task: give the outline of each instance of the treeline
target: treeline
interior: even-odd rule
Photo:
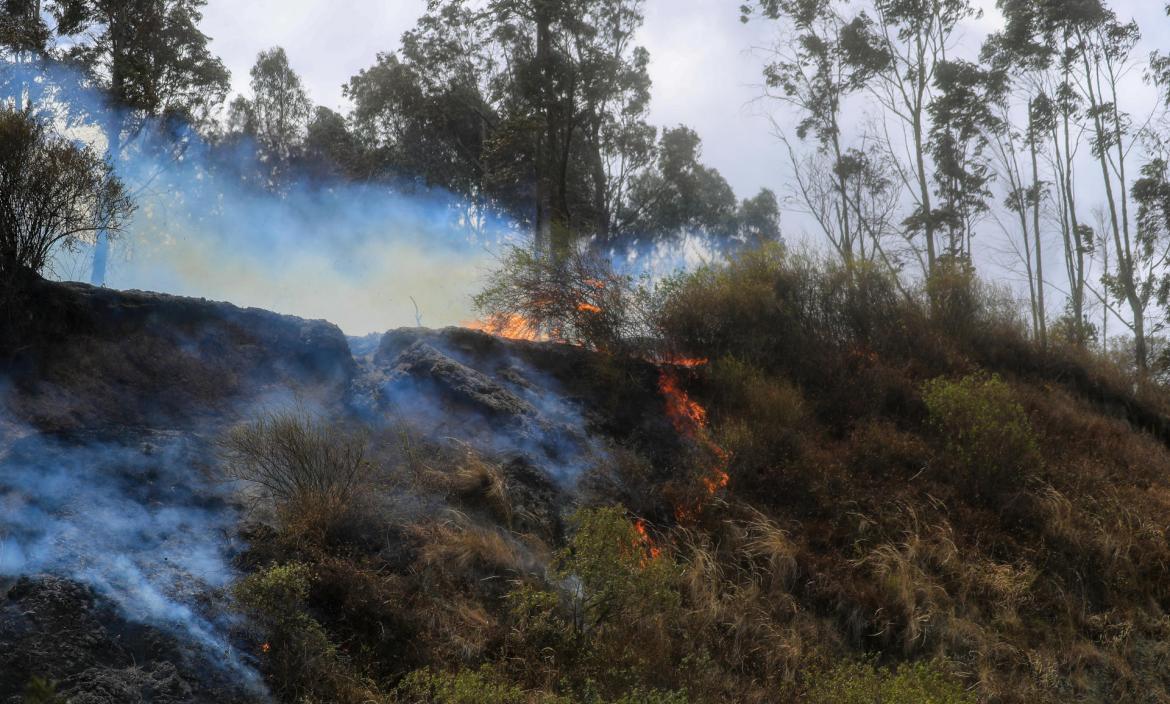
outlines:
[[[685,125],[659,129],[649,123],[649,54],[633,40],[642,20],[642,0],[490,0],[433,2],[395,51],[384,53],[343,87],[353,107],[346,116],[315,104],[280,47],[261,52],[251,70],[250,95],[228,99],[230,75],[199,28],[204,0],[48,0],[6,0],[0,45],[16,63],[53,62],[81,68],[84,81],[105,91],[111,111],[84,117],[103,128],[115,163],[145,131],[189,125],[212,146],[208,163],[251,187],[280,194],[291,183],[349,181],[379,185],[399,191],[441,189],[458,197],[464,208],[458,220],[469,227],[503,216],[534,237],[536,248],[554,252],[585,242],[596,248],[638,247],[699,231],[721,249],[780,238],[776,195],[766,189],[741,202],[720,172],[703,163],[700,137]],[[19,80],[8,91],[15,104],[51,98],[45,85]],[[163,147],[182,152],[182,138]]]
[[[980,11],[970,0],[757,0],[742,7],[743,19],[779,24],[783,37],[771,52],[765,74],[768,95],[793,107],[797,123],[783,135],[794,172],[793,194],[844,262],[867,261],[901,271],[908,266],[929,277],[945,267],[971,268],[977,243],[989,229],[1007,237],[1026,274],[1032,330],[1042,345],[1054,336],[1081,346],[1106,337],[1109,321],[1121,321],[1132,335],[1133,364],[1143,377],[1156,361],[1151,345],[1162,325],[1170,291],[1170,188],[1165,157],[1168,128],[1164,118],[1143,106],[1143,95],[1157,89],[1163,109],[1169,96],[1170,63],[1164,55],[1138,56],[1141,28],[1100,1],[996,0],[1005,22],[965,58],[956,48]],[[1063,311],[1052,320],[1052,291],[1063,293]],[[868,109],[868,121],[854,120],[858,104]],[[1050,241],[1059,241],[1060,258],[1052,262]]]

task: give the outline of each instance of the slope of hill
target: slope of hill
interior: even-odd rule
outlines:
[[[966,278],[910,295],[873,273],[826,268],[787,255],[764,252],[678,280],[657,313],[658,329],[673,351],[704,364],[658,364],[560,344],[507,340],[464,329],[392,331],[354,356],[336,327],[223,304],[44,283],[33,332],[8,363],[0,457],[0,692],[15,703],[35,676],[76,701],[601,702],[1158,702],[1170,699],[1170,544],[1170,454],[1165,407],[1156,389],[1136,393],[1125,377],[1082,351],[1035,348],[992,297]],[[303,458],[356,458],[344,482],[326,479],[319,490],[282,493],[245,471],[258,455],[287,470]]]

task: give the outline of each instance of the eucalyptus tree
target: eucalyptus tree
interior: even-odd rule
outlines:
[[[10,100],[19,108],[32,104],[31,86],[25,75],[6,76],[5,68],[16,67],[17,69],[44,54],[51,34],[42,16],[40,0],[4,0],[0,7],[0,81],[7,85]],[[6,67],[4,61],[12,66]]]
[[[968,61],[943,61],[936,66],[934,80],[937,93],[928,108],[931,126],[928,142],[930,155],[934,166],[934,194],[938,200],[932,220],[938,233],[945,236],[939,254],[951,261],[971,261],[971,245],[976,223],[989,210],[990,184],[994,176],[985,154],[989,132],[998,129],[1000,122],[989,105],[989,96],[998,91],[998,75]]]
[[[864,28],[857,22],[846,22],[836,0],[759,0],[742,8],[742,18],[746,23],[756,12],[762,18],[783,24],[788,34],[772,48],[764,72],[766,95],[792,107],[799,114],[794,134],[799,141],[813,140],[815,152],[802,155],[786,132],[777,125],[777,133],[786,146],[793,171],[796,198],[817,223],[842,260],[848,264],[863,256],[866,237],[878,248],[877,233],[867,230],[856,186],[864,183],[865,163],[860,150],[851,151],[841,121],[847,99],[862,87],[869,71],[858,67],[867,48],[863,40]]]
[[[1076,190],[1076,165],[1088,112],[1076,79],[1080,70],[1079,43],[1073,30],[1076,22],[1092,16],[1084,14],[1097,0],[1061,9],[1028,0],[997,0],[1006,21],[1003,30],[989,37],[984,46],[984,58],[1012,76],[1021,111],[1028,116],[1029,151],[1039,151],[1050,168],[1052,182],[1044,184],[1045,196],[1053,197],[1062,240],[1065,270],[1068,283],[1068,314],[1073,340],[1083,346],[1090,328],[1085,311],[1088,272],[1094,245],[1093,231],[1082,221]],[[1041,203],[1037,194],[1030,206],[1037,214]],[[1037,175],[1032,186],[1040,189]],[[1037,255],[1038,267],[1043,264]]]
[[[240,96],[233,100],[229,122],[232,130],[246,134],[256,140],[262,157],[275,165],[287,163],[304,142],[313,107],[300,77],[290,65],[285,49],[274,47],[260,52],[250,72],[251,99]]]
[[[880,104],[890,121],[885,130],[886,144],[913,203],[913,210],[903,223],[909,232],[920,238],[925,247],[928,273],[932,273],[940,257],[939,244],[940,217],[950,217],[950,213],[941,213],[935,209],[932,153],[956,155],[948,146],[933,146],[930,138],[948,139],[948,132],[931,130],[931,105],[934,99],[939,68],[945,64],[957,29],[962,21],[978,14],[968,0],[871,0],[869,12],[863,11],[852,24],[859,29],[850,39],[855,48],[847,52],[852,69],[865,74],[865,88]]]
[[[500,206],[534,233],[538,249],[552,252],[581,237],[609,238],[635,174],[649,165],[654,155],[655,132],[645,121],[649,98],[648,54],[632,42],[642,21],[642,0],[438,0],[405,36],[401,52],[380,56],[378,65],[354,77],[346,90],[355,103],[354,120],[357,133],[371,137],[384,169],[419,174],[490,206]],[[430,148],[413,148],[408,134]]]

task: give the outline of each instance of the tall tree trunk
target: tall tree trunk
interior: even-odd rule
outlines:
[[[116,168],[122,147],[121,134],[123,123],[121,115],[121,107],[125,93],[124,59],[122,53],[125,45],[122,35],[125,25],[120,14],[120,10],[115,10],[110,17],[111,53],[111,92],[106,120],[108,152],[109,158]],[[105,286],[110,250],[110,235],[103,227],[96,236],[90,283],[95,286]]]
[[[536,17],[537,61],[540,72],[540,95],[544,122],[538,145],[535,163],[536,169],[536,210],[534,240],[537,257],[544,257],[550,254],[552,234],[552,157],[555,150],[553,142],[555,125],[552,106],[551,35],[551,17],[549,5],[550,0],[535,0]]]
[[[1033,184],[1032,189],[1032,203],[1033,231],[1035,254],[1037,305],[1037,335],[1039,343],[1044,348],[1047,344],[1046,313],[1044,295],[1044,286],[1043,263],[1040,221],[1041,197],[1041,185],[1038,162],[1037,147],[1037,137],[1034,122],[1029,125],[1029,145],[1032,169]],[[1033,112],[1031,102],[1029,106],[1029,113]]]

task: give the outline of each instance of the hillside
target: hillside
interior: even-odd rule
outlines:
[[[0,447],[0,702],[51,701],[51,690],[73,702],[397,701],[402,702],[1158,702],[1170,699],[1170,543],[1170,428],[1159,391],[1136,388],[1106,363],[1070,347],[1036,348],[988,293],[966,280],[906,298],[884,277],[822,266],[767,250],[684,277],[657,310],[657,328],[679,364],[591,351],[587,346],[512,340],[462,328],[390,330],[376,346],[347,340],[334,326],[212,302],[41,281],[32,323],[6,363]],[[289,492],[255,469],[349,466],[344,478],[313,474],[316,489]]]

